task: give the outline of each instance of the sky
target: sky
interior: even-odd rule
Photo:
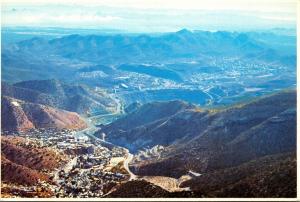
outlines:
[[[251,30],[275,28],[295,28],[296,22],[297,0],[179,0],[88,0],[90,1],[73,0],[2,0],[1,10],[2,26],[23,26],[46,27],[84,28],[107,29],[115,29],[136,32],[158,32],[175,31],[184,28],[195,30]]]

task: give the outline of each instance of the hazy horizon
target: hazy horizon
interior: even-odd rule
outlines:
[[[2,26],[7,27],[17,27],[21,26],[30,27],[54,27],[84,29],[114,29],[129,32],[173,32],[185,28],[191,30],[203,30],[214,31],[218,30],[235,31],[243,31],[282,28],[292,29],[296,29],[296,9],[297,1],[292,0],[288,1],[278,0],[273,1],[267,0],[256,2],[245,0],[239,1],[235,0],[223,1],[218,1],[214,0],[209,2],[189,0],[184,2],[176,1],[161,1],[149,0],[141,2],[134,0],[121,0],[110,2],[105,0],[97,1],[91,1],[87,4],[79,0],[75,1],[64,0],[62,1],[48,1],[44,0],[40,1],[28,0],[22,1],[15,0],[11,1],[4,1],[2,5]]]

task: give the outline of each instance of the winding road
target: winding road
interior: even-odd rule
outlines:
[[[138,177],[133,173],[131,172],[129,168],[129,164],[132,160],[133,159],[133,155],[130,153],[129,152],[128,148],[127,150],[126,148],[127,156],[127,157],[124,162],[124,168],[126,169],[130,176],[129,181],[134,180]]]
[[[117,112],[112,114],[101,115],[97,115],[89,118],[85,118],[85,120],[88,126],[86,129],[79,131],[76,134],[76,136],[81,136],[83,135],[95,140],[101,143],[105,146],[117,146],[109,142],[103,140],[93,135],[99,129],[94,125],[92,123],[92,119],[96,117],[114,116],[118,116]],[[129,164],[132,160],[133,158],[133,154],[131,154],[127,148],[123,148],[126,152],[126,157],[124,161],[124,167],[129,174],[130,176],[129,180],[133,180],[137,178],[137,176],[133,173],[131,172],[129,168]],[[117,107],[120,108],[122,107]]]

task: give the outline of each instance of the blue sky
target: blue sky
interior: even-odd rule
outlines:
[[[266,29],[279,27],[286,28],[295,28],[296,24],[296,10],[297,0],[195,0],[95,0],[83,1],[77,0],[4,0],[2,3],[2,26],[20,26],[84,28],[111,29],[118,29],[135,32],[156,32],[175,31],[183,28],[203,30],[245,30]]]

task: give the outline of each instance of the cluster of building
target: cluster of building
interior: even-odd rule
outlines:
[[[49,174],[53,180],[54,185],[42,185],[48,188],[54,193],[56,197],[100,197],[109,192],[112,187],[128,178],[127,174],[122,173],[117,169],[111,169],[111,160],[117,157],[122,157],[126,156],[126,152],[123,148],[114,146],[106,147],[103,140],[70,130],[41,129],[39,130],[34,129],[24,133],[18,133],[17,135],[26,139],[27,140],[25,144],[29,147],[34,144],[39,147],[44,148],[51,148],[55,151],[66,156],[67,162],[58,169]]]
[[[121,92],[140,91],[151,90],[155,89],[176,88],[180,88],[182,84],[179,84],[169,79],[154,77],[149,75],[132,72],[127,72],[128,76],[124,77],[118,77],[114,78],[117,82],[118,84],[114,86],[110,92],[113,93]]]
[[[55,192],[57,197],[100,197],[109,192],[112,187],[126,179],[125,178],[125,175],[121,174],[121,173],[105,172],[101,169],[96,168],[86,169],[75,168],[66,173],[64,170],[60,170],[58,174],[60,179],[56,182],[59,184],[58,188]]]

